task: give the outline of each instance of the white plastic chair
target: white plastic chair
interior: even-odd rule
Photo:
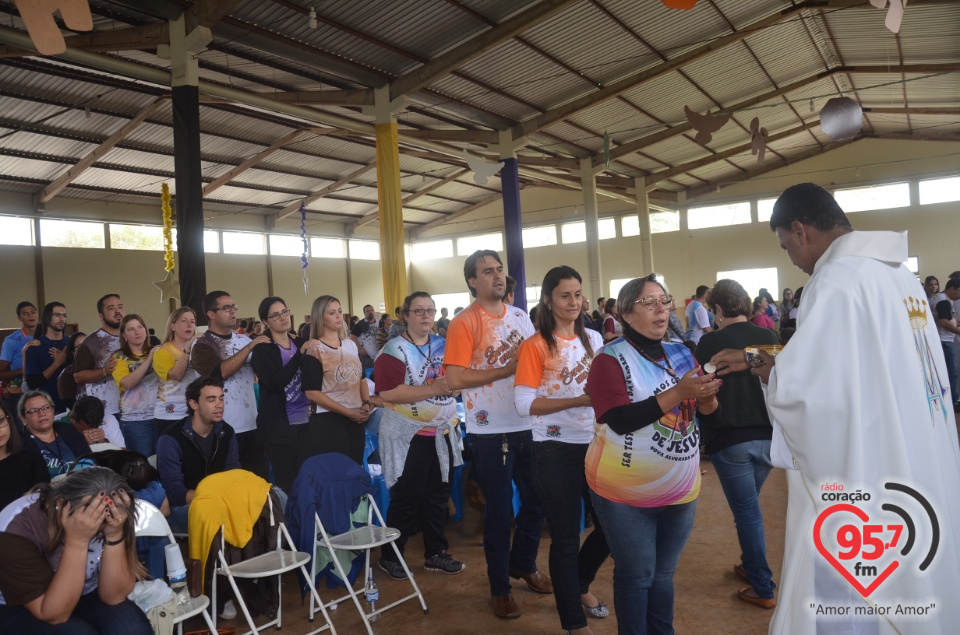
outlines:
[[[279,575],[299,568],[304,577],[308,577],[307,565],[311,558],[310,554],[297,551],[284,523],[278,521],[277,549],[264,553],[234,564],[228,564],[224,553],[225,547],[223,525],[220,532],[220,545],[217,555],[218,564],[214,568],[212,584],[212,600],[215,608],[217,604],[217,580],[219,575],[225,575],[233,591],[235,601],[251,629],[244,635],[252,635],[275,624],[278,631],[282,626],[282,586]],[[278,596],[280,600],[275,619],[260,626],[256,626],[243,599],[236,582],[236,578],[252,579],[273,576],[278,576]],[[314,601],[320,604],[325,624],[305,635],[311,635],[329,629],[333,635],[337,633],[333,625],[311,578],[307,582],[311,596],[311,622],[314,618],[312,609]],[[272,500],[269,495],[267,499],[273,521],[273,505]],[[216,611],[214,611],[214,634],[216,622]],[[289,549],[284,549],[284,540]]]
[[[141,499],[135,499],[138,511],[135,533],[136,537],[167,537],[171,544],[176,544],[175,538],[165,518],[160,510],[150,503]],[[178,605],[174,620],[179,635],[183,634],[183,622],[201,613],[211,633],[216,633],[216,627],[208,609],[211,600],[203,594],[195,598],[191,598],[185,605]]]
[[[90,445],[91,452],[96,453],[111,450],[121,450],[122,448],[111,443],[107,442],[102,442],[104,443],[99,443]]]
[[[398,529],[387,527],[372,495],[364,494],[360,499],[362,505],[365,498],[369,505],[366,525],[331,537],[326,531],[317,513],[315,512],[316,539],[315,548],[322,547],[328,551],[339,576],[347,590],[347,594],[323,605],[319,606],[326,616],[326,609],[350,598],[360,614],[369,635],[374,635],[368,618],[375,612],[366,612],[335,551],[365,551],[365,564],[361,580],[363,588],[368,578],[370,570],[370,549],[388,544],[393,548],[413,588],[414,592],[384,606],[377,606],[375,613],[381,614],[385,611],[413,598],[418,598],[424,612],[428,614],[428,607],[412,573],[394,542],[401,536]],[[317,558],[312,558],[310,583],[315,582],[317,571]],[[312,622],[315,609],[313,596],[311,597],[309,618]],[[374,514],[379,521],[379,526],[372,524]]]

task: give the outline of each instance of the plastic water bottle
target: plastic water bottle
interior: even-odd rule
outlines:
[[[373,578],[372,570],[369,570],[365,590],[365,596],[370,608],[370,614],[367,619],[371,622],[377,621],[381,618],[381,614],[376,610],[376,604],[379,600],[379,590]]]
[[[186,575],[187,573],[185,568],[182,568],[168,572],[169,584],[171,590],[175,593],[178,606],[186,605],[190,600],[186,582]]]

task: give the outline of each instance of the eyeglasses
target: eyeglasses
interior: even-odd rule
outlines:
[[[53,406],[49,404],[43,406],[35,408],[28,409],[24,411],[24,414],[31,416],[34,416],[42,412],[47,412],[53,409]]]
[[[267,316],[267,320],[273,320],[289,316],[291,312],[288,308],[281,311],[271,314]]]
[[[212,309],[213,312],[222,311],[234,312],[238,311],[239,307],[237,304],[233,304],[229,305],[225,305],[222,307]]]
[[[665,296],[659,297],[649,296],[651,297],[642,298],[635,301],[634,304],[639,304],[649,312],[653,312],[658,304],[666,309],[671,309],[674,305],[674,300],[673,296]]]
[[[9,418],[8,417],[4,415],[0,415],[0,428],[7,426],[9,422]]]
[[[413,309],[410,309],[410,313],[418,317],[422,317],[425,315],[432,317],[436,316],[437,310],[434,308],[417,308]]]
[[[66,319],[69,315],[66,313],[61,313],[55,312],[51,315],[55,318],[62,318]]]

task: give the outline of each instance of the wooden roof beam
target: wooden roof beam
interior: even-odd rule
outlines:
[[[409,195],[402,199],[401,204],[405,207],[411,202],[436,190],[452,182],[468,173],[469,169],[456,169],[453,173]],[[356,229],[376,221],[379,217],[379,206],[378,208],[364,215],[360,218],[348,224],[346,230],[348,235],[352,235]]]
[[[502,193],[498,193],[486,197],[455,212],[444,217],[430,221],[417,228],[410,230],[409,234],[412,239],[417,237],[425,230],[430,228],[439,226],[448,222],[464,216],[480,208],[495,202],[502,198]]]
[[[277,101],[291,103],[325,105],[374,105],[374,92],[369,89],[345,89],[338,90],[294,91],[290,92],[268,93],[267,96]]]
[[[718,186],[742,182],[769,172],[792,165],[799,162],[828,152],[857,141],[863,137],[858,137],[853,139],[831,143],[824,148],[817,147],[789,156],[784,160],[775,160],[767,161],[759,167],[749,170],[737,176],[725,179],[721,181],[694,188],[686,189],[687,203],[700,196],[716,191]]]
[[[212,27],[233,11],[244,0],[196,0],[193,5],[184,11],[186,31],[188,34],[198,27]]]
[[[390,101],[425,87],[440,77],[462,66],[485,52],[561,11],[578,0],[543,0],[533,6],[502,22],[497,26],[485,31],[398,78],[390,82]]]
[[[305,197],[289,204],[280,211],[270,215],[270,221],[274,224],[278,221],[286,218],[299,210],[301,204],[306,205],[327,195],[340,189],[355,179],[363,175],[376,168],[376,160],[352,172],[344,177]]]
[[[409,129],[403,129],[403,136],[414,139],[428,139],[436,141],[484,144],[489,145],[499,143],[499,137],[497,131],[488,130],[426,129],[419,130]]]
[[[167,97],[160,97],[139,111],[133,118],[95,148],[88,153],[69,169],[44,188],[37,197],[37,203],[42,204],[47,203],[61,192],[87,169],[111,150],[167,101]]]
[[[215,190],[231,181],[239,175],[283,147],[296,140],[305,134],[312,131],[305,129],[298,129],[290,133],[279,139],[265,149],[249,157],[238,165],[232,168],[203,187],[203,196],[207,196]]]

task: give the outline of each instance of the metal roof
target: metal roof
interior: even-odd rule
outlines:
[[[884,29],[885,11],[847,0],[826,0],[808,5],[800,0],[703,0],[691,11],[671,11],[655,0],[571,0],[545,12],[546,0],[376,0],[360,3],[303,0],[242,0],[209,24],[213,39],[197,57],[201,82],[201,175],[207,184],[299,129],[300,135],[208,194],[204,206],[212,215],[234,213],[269,214],[374,162],[373,113],[363,107],[380,85],[409,100],[401,103],[401,196],[408,197],[465,167],[462,148],[494,157],[493,131],[511,129],[528,143],[519,153],[524,185],[553,181],[556,174],[577,180],[578,158],[592,156],[596,166],[602,162],[604,131],[610,134],[613,152],[630,144],[612,164],[607,177],[672,171],[653,196],[673,197],[678,190],[696,190],[746,179],[757,169],[755,156],[728,151],[750,143],[749,122],[756,116],[774,139],[811,121],[828,98],[843,94],[866,107],[864,135],[960,139],[960,1],[910,0],[898,37]],[[220,0],[89,0],[94,20],[90,58],[44,57],[8,47],[0,58],[0,190],[38,192],[127,124],[137,113],[171,91],[147,73],[169,72],[171,61],[158,55],[156,41],[129,36],[124,46],[96,44],[109,37],[139,34],[192,7],[216,14]],[[59,193],[62,197],[155,204],[161,181],[174,185],[172,109],[165,102]],[[406,227],[431,223],[500,191],[498,176],[479,187],[468,173],[405,204]],[[313,220],[348,222],[377,209],[376,173],[373,169],[309,204]],[[767,156],[780,164],[815,150],[830,151],[832,142],[815,127],[770,142]],[[684,105],[700,113],[730,108],[736,115],[703,147],[687,127]],[[0,41],[10,44],[26,32],[12,2],[0,6]],[[625,197],[630,178],[621,178],[623,185],[603,184],[601,192]],[[307,20],[311,7],[318,13],[316,29]],[[800,84],[783,96],[772,93],[796,82]],[[523,20],[507,34],[498,26]],[[674,62],[685,53],[696,57],[683,63]],[[615,83],[619,90],[599,96]]]

